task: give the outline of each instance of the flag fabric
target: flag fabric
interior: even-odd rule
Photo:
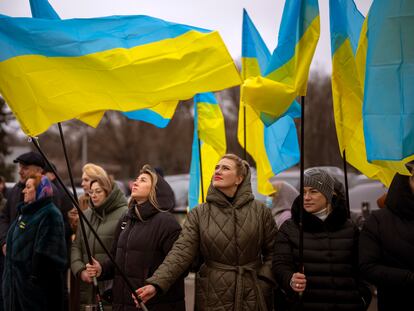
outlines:
[[[213,93],[201,93],[194,96],[194,132],[192,148],[192,155],[190,173],[189,196],[189,209],[193,208],[205,200],[208,188],[217,163],[226,152],[227,147],[226,144],[224,117],[217,101]],[[203,191],[200,190],[203,186]]]
[[[60,20],[59,16],[47,0],[30,0],[30,6],[32,15],[34,18],[55,19]],[[103,116],[105,112],[103,111],[99,111],[91,113],[87,113],[76,118],[92,127],[96,127]]]
[[[353,1],[347,0],[330,0],[330,21],[332,64],[332,87],[336,130],[341,154],[345,149],[347,161],[367,177],[380,180],[384,185],[389,186],[396,172],[403,174],[407,173],[404,163],[393,162],[369,163],[366,156],[362,114],[362,107],[364,92],[364,66],[365,50],[366,22]]]
[[[238,140],[241,146],[252,156],[256,163],[258,191],[262,194],[269,195],[275,192],[273,187],[269,180],[274,175],[298,163],[300,157],[296,129],[294,122],[292,118],[300,115],[300,107],[297,103],[292,105],[286,113],[275,122],[266,127],[262,119],[251,106],[246,104],[241,97],[238,124]],[[246,10],[244,10],[243,21],[242,60],[242,78],[245,79],[263,74],[270,60],[270,54],[264,42],[249,16]]]
[[[47,0],[30,0],[30,5],[32,16],[36,18],[55,19],[59,20],[60,18],[59,16]]]
[[[267,65],[262,72],[261,76],[254,74],[248,77],[244,82],[242,86],[242,99],[247,105],[252,106],[256,110],[271,116],[275,119],[283,114],[288,108],[297,96],[305,96],[306,94],[309,71],[310,66],[317,43],[319,39],[320,24],[318,0],[286,0],[279,33],[278,44]]]
[[[365,86],[363,110],[364,128],[368,161],[383,160],[399,161],[414,155],[414,37],[413,33],[414,27],[414,1],[400,0],[387,1],[383,0],[374,0],[368,17],[367,32],[367,49]]]
[[[179,102],[177,101],[172,101],[168,102],[163,102],[155,106],[145,109],[138,110],[127,112],[122,113],[130,119],[139,121],[143,121],[151,124],[159,128],[164,128],[168,125],[172,118],[175,112]]]
[[[191,98],[196,93],[223,89],[239,84],[241,80],[235,65],[228,52],[220,36],[217,32],[169,22],[147,16],[117,16],[98,18],[58,20],[31,18],[16,18],[0,15],[0,91],[7,101],[25,133],[31,136],[35,136],[45,131],[51,124],[87,115],[92,122],[95,111],[102,113],[106,110],[130,111],[152,107],[162,102]]]

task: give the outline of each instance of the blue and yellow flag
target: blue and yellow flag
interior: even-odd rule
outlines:
[[[242,98],[245,103],[253,108],[257,111],[264,113],[275,119],[284,114],[297,96],[302,96],[306,95],[308,75],[310,66],[319,37],[320,27],[318,0],[286,0],[284,9],[279,34],[278,44],[261,76],[256,73],[248,77],[244,82],[242,86]]]
[[[194,98],[194,132],[192,148],[192,155],[190,173],[189,198],[189,209],[193,208],[205,200],[208,188],[211,182],[215,167],[219,160],[226,152],[227,147],[226,144],[224,117],[213,93],[197,94]],[[201,182],[203,186],[203,194],[201,190]]]
[[[163,102],[155,106],[145,109],[138,110],[127,112],[122,113],[130,119],[139,121],[143,121],[151,124],[159,128],[164,128],[168,125],[172,118],[175,112],[179,102],[177,101],[173,101],[169,102]]]
[[[403,162],[387,162],[369,163],[366,156],[362,114],[362,106],[364,93],[365,61],[366,51],[365,47],[366,23],[352,0],[330,0],[330,20],[332,63],[332,85],[334,108],[335,123],[341,155],[345,149],[348,162],[369,178],[380,180],[384,185],[389,186],[396,171],[406,175],[407,171]]]
[[[274,175],[298,163],[300,157],[296,129],[294,122],[292,118],[300,115],[300,107],[293,105],[290,111],[269,126],[265,126],[262,120],[252,107],[244,103],[241,98],[239,113],[238,126],[238,140],[242,147],[252,156],[256,163],[258,186],[258,191],[262,194],[269,195],[275,192],[275,191],[269,180]],[[265,44],[256,28],[245,10],[244,9],[243,22],[242,61],[242,78],[246,79],[253,76],[257,76],[263,73],[269,62],[270,58],[270,54]]]
[[[414,155],[414,13],[414,1],[400,0],[389,1],[385,0],[375,0],[368,15],[367,28],[367,49],[365,87],[363,109],[364,129],[368,161],[381,160],[397,161],[404,160]]]
[[[148,108],[163,102],[190,98],[196,93],[223,89],[239,84],[241,80],[236,68],[220,36],[217,32],[169,22],[147,16],[116,16],[100,18],[57,20],[33,18],[14,18],[0,15],[0,91],[7,101],[25,133],[31,136],[35,136],[43,132],[53,123],[81,117],[93,120],[96,113],[108,110],[129,111]]]
[[[179,101],[172,101],[170,102],[164,102],[150,108],[128,112],[122,113],[127,117],[134,120],[144,121],[148,123],[152,124],[160,128],[166,127],[171,119],[175,111]],[[36,18],[55,19],[60,19],[59,15],[56,12],[47,0],[30,0],[30,4],[32,16]],[[100,120],[104,112],[97,112],[92,118]],[[87,119],[85,120],[81,117],[77,118],[84,122],[89,120]],[[92,126],[96,125],[92,123]]]

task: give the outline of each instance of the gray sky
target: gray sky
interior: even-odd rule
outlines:
[[[238,59],[241,54],[242,9],[246,8],[267,45],[271,51],[276,47],[279,27],[285,1],[281,0],[159,0],[49,0],[61,18],[94,17],[114,15],[148,15],[170,21],[219,31],[230,52],[234,59]],[[319,0],[321,20],[321,36],[312,65],[312,70],[319,70],[326,73],[331,71],[328,0]],[[29,0],[0,0],[0,14],[15,16],[30,16]],[[358,7],[365,16],[368,11],[372,0],[355,0]]]

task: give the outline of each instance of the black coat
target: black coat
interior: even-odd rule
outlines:
[[[303,310],[326,311],[336,311],[347,310],[351,311],[364,310],[368,307],[371,297],[369,287],[359,279],[357,270],[358,266],[358,229],[347,217],[347,212],[343,199],[335,197],[332,205],[333,209],[325,221],[303,210],[304,248],[303,255],[304,271],[307,281],[306,289],[302,295]],[[293,273],[299,272],[299,201],[297,197],[292,208],[292,219],[285,222],[276,236],[275,255],[273,263],[273,269],[277,282],[286,295],[289,309],[294,310],[297,306],[299,299],[298,295],[294,293],[289,284]]]
[[[174,198],[171,187],[158,175],[157,192],[157,198],[160,208],[167,212],[161,212],[154,208],[148,201],[137,207],[144,222],[138,218],[133,207],[129,209],[127,214],[120,221],[116,230],[112,253],[116,262],[125,273],[135,289],[145,286],[145,279],[149,278],[163,261],[181,232],[181,228],[172,214],[166,211],[174,207]],[[129,289],[114,266],[110,261],[103,262],[101,279],[114,278],[113,287],[113,311],[135,311],[136,309]],[[185,310],[184,293],[184,275],[175,284],[166,294],[151,299],[146,305],[149,311]]]
[[[360,268],[366,279],[377,286],[378,294],[378,311],[395,310],[410,310],[414,309],[413,295],[414,291],[414,196],[409,187],[408,176],[397,175],[394,178],[387,195],[386,203],[386,207],[378,211],[374,211],[365,224],[362,230],[360,240]]]

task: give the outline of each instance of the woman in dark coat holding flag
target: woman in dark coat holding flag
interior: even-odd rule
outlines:
[[[299,241],[300,230],[299,225],[300,220],[299,216],[301,205],[298,196],[292,207],[292,219],[284,222],[276,236],[275,253],[273,264],[273,270],[277,281],[285,295],[288,310],[295,310],[302,303],[301,310],[306,311],[362,311],[368,308],[371,298],[369,287],[360,279],[358,271],[358,242],[359,230],[348,217],[344,196],[339,186],[335,187],[335,181],[325,170],[315,168],[305,171],[304,178],[303,227],[303,258],[300,258]],[[304,271],[300,270],[303,262]]]
[[[123,270],[133,286],[138,287],[145,285],[145,279],[151,276],[165,258],[181,231],[181,227],[169,211],[174,207],[174,194],[169,184],[148,165],[144,165],[132,187],[131,198],[127,214],[121,218],[115,231],[112,253],[118,266]],[[113,311],[132,311],[137,310],[129,289],[125,282],[110,260],[98,261],[94,260],[94,265],[85,265],[91,276],[99,275],[99,280],[114,279],[113,286]],[[184,275],[182,275],[164,295],[153,300],[146,305],[149,311],[185,311],[184,290]]]
[[[51,182],[44,176],[39,175],[28,177],[23,192],[25,202],[18,207],[20,216],[12,223],[7,236],[7,247],[3,280],[4,310],[56,311],[63,310],[64,286],[64,275],[66,268],[66,247],[63,218],[61,213],[52,201],[53,192]]]

